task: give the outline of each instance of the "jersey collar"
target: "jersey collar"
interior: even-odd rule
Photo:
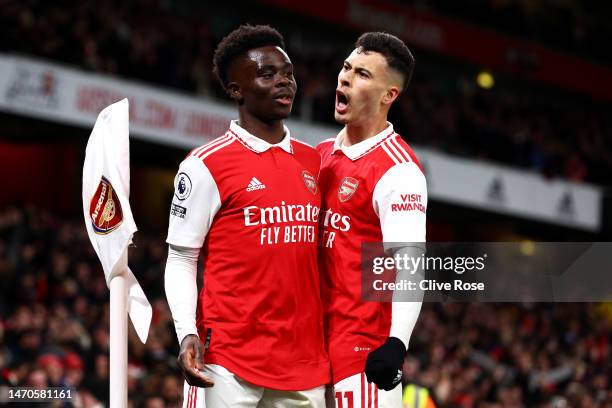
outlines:
[[[393,125],[389,122],[387,122],[388,126],[382,131],[376,135],[351,146],[343,146],[344,128],[337,136],[334,142],[333,153],[339,150],[343,152],[350,160],[354,161],[375,149],[381,142],[394,133]]]
[[[229,131],[232,134],[249,149],[257,153],[261,153],[266,151],[272,147],[279,147],[288,153],[293,154],[291,143],[290,130],[284,125],[284,130],[285,136],[278,144],[271,144],[260,138],[253,135],[240,126],[236,120],[231,120]]]

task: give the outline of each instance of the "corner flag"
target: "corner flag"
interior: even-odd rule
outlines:
[[[111,406],[123,407],[127,405],[127,313],[142,343],[146,341],[151,320],[152,309],[142,289],[127,264],[127,249],[137,228],[133,218],[129,203],[130,170],[129,165],[129,106],[127,98],[105,108],[98,116],[87,145],[83,171],[83,189],[82,194],[84,219],[89,237],[103,268],[107,284],[111,292],[110,301],[111,316],[110,329],[110,374]]]

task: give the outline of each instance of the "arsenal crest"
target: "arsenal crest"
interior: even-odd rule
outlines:
[[[121,206],[117,196],[109,180],[102,176],[100,183],[94,195],[91,200],[90,207],[90,214],[94,232],[98,234],[107,234],[113,231],[120,226],[123,220],[123,216]]]
[[[318,189],[316,179],[306,170],[305,169],[302,173],[303,179],[306,186],[309,191],[314,195],[316,195]]]
[[[352,177],[344,177],[341,182],[339,187],[338,194],[340,202],[345,202],[349,200],[354,194],[358,186],[359,182],[358,180]]]

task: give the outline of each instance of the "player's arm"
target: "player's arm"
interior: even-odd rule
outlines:
[[[197,305],[197,264],[199,249],[180,247],[170,244],[165,274],[165,290],[179,340],[180,350],[177,363],[184,377],[190,385],[201,387],[208,387],[214,384],[200,372],[203,370],[203,349],[197,333],[195,322],[195,313]]]
[[[203,366],[203,349],[196,329],[197,285],[197,264],[199,253],[212,222],[220,206],[219,192],[212,176],[200,159],[188,156],[181,164],[175,180],[175,189],[171,206],[168,235],[169,250],[165,273],[165,290],[180,346],[180,350],[177,363],[189,385],[208,387],[214,384],[201,373]]]
[[[425,177],[420,169],[414,162],[398,164],[392,168],[378,181],[373,194],[373,206],[380,219],[382,234],[386,249],[401,257],[419,258],[425,252],[427,192]],[[422,292],[411,293],[409,299],[402,299],[403,293],[397,291],[393,294],[391,327],[388,339],[384,344],[369,354],[366,363],[365,371],[369,381],[375,383],[380,389],[391,390],[401,382],[401,370],[408,347],[411,334],[417,322],[422,303]],[[410,279],[414,281],[423,277],[423,270],[412,271],[397,269],[397,280]]]

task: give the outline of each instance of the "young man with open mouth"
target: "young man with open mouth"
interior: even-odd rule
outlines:
[[[408,85],[414,68],[414,59],[405,44],[396,37],[385,33],[365,33],[358,39],[352,52],[345,60],[338,76],[334,119],[345,126],[336,138],[325,141],[316,146],[322,157],[319,183],[322,194],[322,211],[321,260],[327,343],[331,364],[336,404],[337,408],[401,408],[401,370],[411,334],[420,312],[421,297],[409,302],[366,302],[361,298],[361,249],[364,242],[385,242],[385,248],[411,256],[420,256],[424,251],[427,198],[426,182],[422,168],[408,144],[396,133],[387,119],[389,108]]]

